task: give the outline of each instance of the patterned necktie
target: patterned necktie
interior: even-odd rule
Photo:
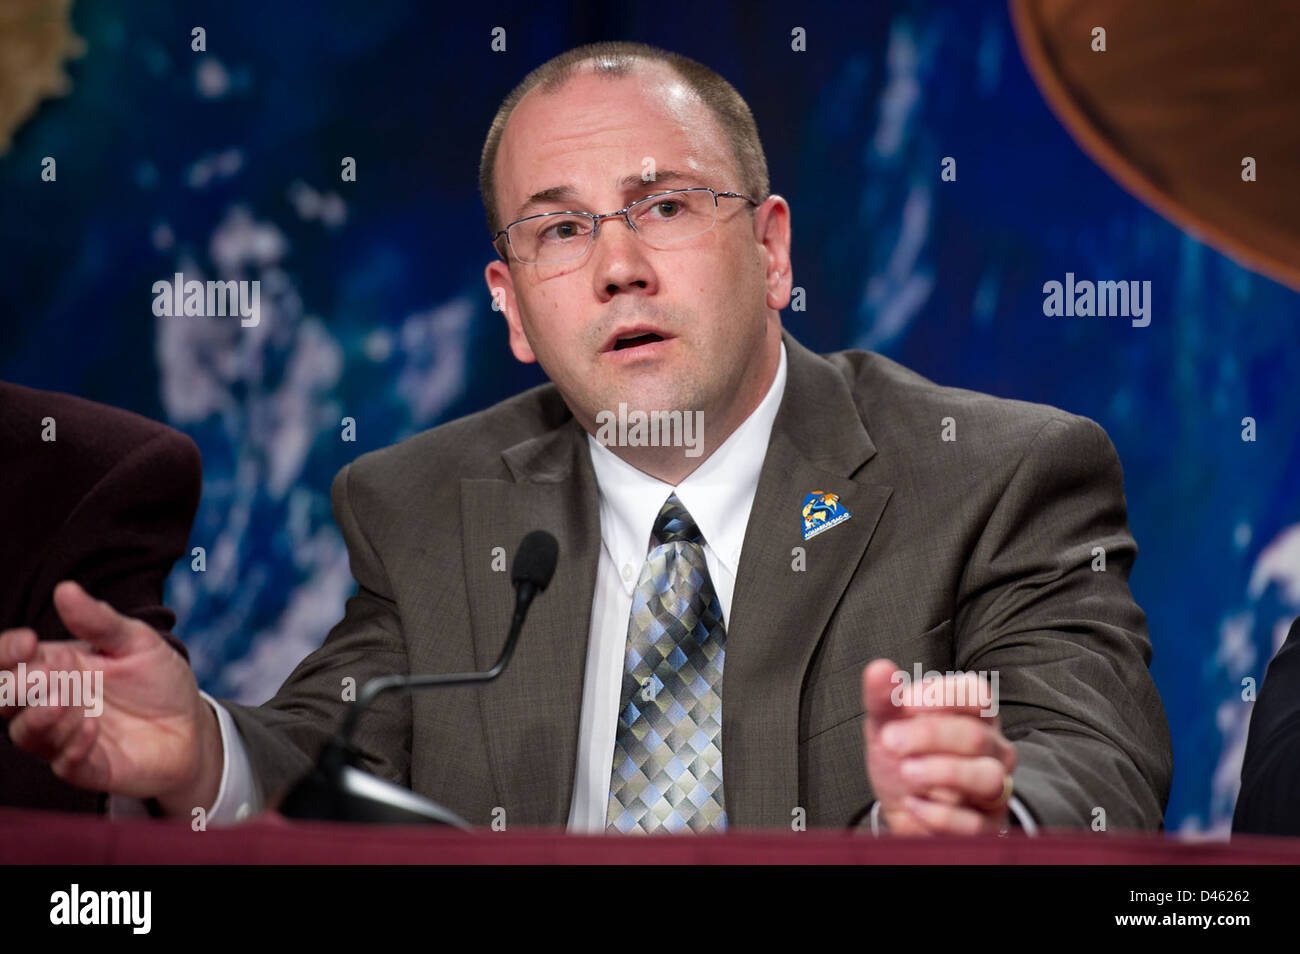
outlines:
[[[606,829],[622,832],[681,831],[724,831],[726,825],[722,778],[721,702],[725,631],[721,608],[708,573],[700,531],[675,494],[664,502],[653,529],[653,545],[637,581],[630,615]]]

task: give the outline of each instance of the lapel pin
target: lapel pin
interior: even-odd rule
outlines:
[[[852,514],[840,503],[837,494],[826,491],[815,491],[805,496],[802,508],[803,538],[807,540],[850,518]]]

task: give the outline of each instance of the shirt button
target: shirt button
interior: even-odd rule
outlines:
[[[630,581],[633,577],[633,568],[630,563],[628,563],[623,565],[621,573],[622,577],[626,581]]]
[[[246,802],[239,805],[235,815],[237,821],[243,821],[250,815],[250,805]]]

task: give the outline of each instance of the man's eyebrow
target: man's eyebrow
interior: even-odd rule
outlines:
[[[665,191],[654,187],[678,185],[686,182],[700,184],[702,181],[697,173],[671,170],[657,170],[653,180],[645,181],[639,173],[629,174],[618,181],[619,191],[626,194],[636,191]],[[561,185],[541,190],[532,194],[519,208],[511,221],[515,221],[528,215],[530,211],[538,206],[558,202],[576,202],[577,190],[569,185]]]

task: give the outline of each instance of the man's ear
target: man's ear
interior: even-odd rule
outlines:
[[[496,307],[504,317],[508,327],[510,348],[516,359],[523,363],[534,363],[537,359],[531,348],[523,329],[513,286],[513,280],[507,262],[497,260],[489,263],[485,269],[485,278],[488,288]]]
[[[755,211],[755,237],[765,248],[767,306],[778,312],[788,306],[792,298],[793,282],[790,248],[791,244],[791,226],[789,205],[783,197],[773,194]]]

